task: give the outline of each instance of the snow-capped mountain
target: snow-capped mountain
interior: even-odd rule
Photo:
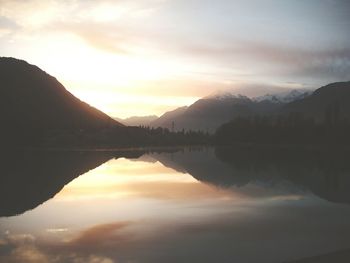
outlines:
[[[308,89],[297,89],[293,90],[290,90],[283,92],[275,94],[268,94],[261,96],[260,96],[253,98],[253,100],[258,102],[265,101],[269,101],[275,103],[287,103],[305,98],[306,97],[307,97],[313,93],[313,91]]]
[[[224,91],[219,91],[214,93],[202,98],[205,99],[213,99],[218,100],[235,99],[250,100],[250,98],[248,96],[240,94],[234,93],[236,92]]]
[[[277,93],[268,94],[263,96],[252,98],[233,92],[228,91],[222,92],[216,92],[199,100],[187,107],[183,107],[166,113],[149,125],[152,127],[164,127],[170,129],[174,126],[176,130],[199,130],[213,132],[221,125],[229,121],[238,117],[242,117],[258,115],[268,115],[278,111],[284,105],[293,101],[299,100],[311,95],[312,91],[304,89],[292,90],[289,89],[288,91]]]

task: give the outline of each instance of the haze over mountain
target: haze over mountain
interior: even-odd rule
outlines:
[[[148,126],[150,122],[154,121],[154,120],[158,119],[158,116],[154,115],[149,115],[151,116],[133,116],[128,118],[122,119],[123,118],[114,117],[115,120],[127,126]]]
[[[254,97],[253,100],[258,101],[262,101],[266,100],[277,103],[287,103],[302,99],[312,94],[313,90],[309,89],[293,89],[295,90],[291,90],[284,92],[268,94],[262,96]]]
[[[188,107],[187,106],[183,106],[171,111],[169,111],[165,113],[157,119],[153,121],[149,124],[152,127],[159,127],[172,128],[172,124],[173,120],[185,113]]]
[[[53,131],[98,129],[122,125],[102,112],[81,101],[66,90],[64,86],[53,77],[37,67],[21,60],[5,57],[0,57],[0,120],[3,125],[1,130],[2,138],[11,137],[21,137],[24,135],[44,133]]]

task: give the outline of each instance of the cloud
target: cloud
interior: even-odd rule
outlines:
[[[2,16],[0,16],[0,37],[7,37],[15,31],[20,29],[20,26],[15,22],[11,20],[6,17]]]
[[[301,47],[264,42],[233,40],[235,41],[213,44],[183,45],[178,52],[185,52],[195,59],[207,62],[212,61],[223,67],[237,67],[246,72],[250,70],[253,72],[266,75],[281,74],[294,77],[325,78],[337,78],[345,80],[350,78],[350,47],[316,48]]]
[[[116,263],[115,261],[109,258],[100,256],[92,255],[86,257],[76,256],[71,256],[72,263]]]
[[[84,247],[85,249],[88,247],[93,247],[95,248],[99,246],[103,246],[108,244],[113,245],[124,243],[131,237],[121,235],[120,231],[130,225],[130,222],[114,222],[116,223],[103,224],[92,227],[80,233],[79,236],[66,243],[65,246],[74,247]]]
[[[6,234],[6,236],[1,240],[0,245],[0,262],[17,263],[49,263],[47,256],[43,253],[39,251],[35,245],[36,238],[32,235],[28,234]]]
[[[326,56],[318,58],[316,57],[313,59],[308,61],[299,67],[296,67],[291,70],[290,74],[295,77],[302,76],[309,78],[313,78],[322,79],[330,81],[346,81],[350,79],[350,49],[341,51],[329,52]],[[343,56],[339,55],[344,52]]]
[[[78,37],[91,46],[99,50],[106,52],[117,54],[121,54],[125,55],[129,53],[130,45],[131,38],[125,33],[125,29],[116,25],[110,25],[94,23],[95,22],[84,23],[78,22],[80,23],[73,22],[69,23],[65,22],[56,22],[49,25],[45,28],[48,32],[55,31],[63,33],[69,33],[74,35]]]
[[[26,239],[25,243],[17,242],[5,256],[0,245],[0,262],[13,263],[119,263],[142,262],[257,262],[262,258],[267,262],[281,262],[304,255],[303,248],[307,247],[308,253],[315,254],[325,250],[339,249],[339,244],[348,244],[350,227],[347,219],[350,215],[342,209],[335,210],[328,205],[315,205],[315,201],[319,204],[319,200],[312,199],[307,201],[282,203],[277,201],[269,202],[259,202],[246,205],[234,206],[229,202],[226,207],[210,205],[211,210],[208,206],[200,208],[190,205],[186,209],[198,211],[191,216],[182,214],[183,210],[175,217],[178,212],[160,216],[154,215],[148,219],[136,222],[115,222],[93,226],[77,233],[77,237],[68,242],[30,239],[18,236],[12,240]],[[132,241],[125,244],[116,243],[114,236],[125,235],[129,226],[133,228],[129,232],[134,234]],[[331,212],[335,215],[331,218],[322,216]],[[318,216],[318,221],[311,221],[312,229],[309,221]],[[272,249],[279,253],[266,253]]]
[[[49,259],[45,254],[38,250],[35,246],[31,245],[21,245],[23,246],[19,246],[12,251],[10,256],[10,262],[23,263],[50,263]]]
[[[34,236],[27,234],[18,234],[20,235],[7,234],[5,238],[0,240],[0,262],[13,263],[117,263],[117,262],[107,257],[97,255],[88,253],[80,254],[76,252],[54,251],[56,250],[48,249],[47,244],[42,247]]]
[[[6,237],[5,239],[8,244],[15,244],[13,245],[20,244],[30,244],[34,242],[36,240],[34,236],[30,234],[12,234],[10,235],[6,235]]]
[[[19,28],[19,25],[15,22],[8,18],[3,16],[0,16],[0,29],[15,29]]]

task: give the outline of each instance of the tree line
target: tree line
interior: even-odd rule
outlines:
[[[324,119],[320,121],[312,117],[305,116],[300,113],[291,113],[286,115],[270,116],[263,116],[243,117],[237,118],[223,125],[216,131],[215,138],[216,144],[223,145],[238,143],[255,143],[278,144],[350,144],[350,122],[346,119],[340,119],[336,110],[331,109],[330,111],[326,111]]]

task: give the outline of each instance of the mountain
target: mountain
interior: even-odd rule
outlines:
[[[261,96],[253,98],[253,100],[258,101],[270,101],[276,103],[288,103],[302,99],[303,99],[307,97],[312,94],[312,90],[306,89],[296,89],[292,90],[289,90],[284,92],[273,94],[268,94]]]
[[[257,115],[264,115],[272,113],[278,110],[286,103],[304,98],[310,95],[311,91],[302,89],[300,90],[288,90],[290,91],[274,94],[268,94],[263,96],[252,98],[252,99],[242,95],[236,95],[229,92],[219,93],[204,97],[188,107],[182,107],[166,113],[156,120],[150,123],[150,127],[162,127],[170,129],[173,129],[173,125],[175,131],[188,130],[200,130],[206,132],[212,133],[223,124],[235,118]]]
[[[311,95],[304,98],[287,104],[283,106],[280,113],[282,114],[297,113],[301,114],[305,116],[314,118],[317,121],[332,121],[329,119],[338,120],[345,119],[350,120],[350,81],[347,82],[338,82],[329,84],[318,89],[314,91]]]
[[[66,90],[64,86],[54,78],[39,68],[22,60],[6,57],[0,57],[0,122],[4,124],[0,132],[1,138],[8,138],[6,137],[19,138],[25,136],[38,135],[52,131],[56,131],[98,129],[122,125],[104,113],[79,100]]]
[[[288,115],[292,113],[297,113],[306,117],[312,117],[316,120],[322,121],[331,118],[346,119],[350,117],[350,82],[338,82],[320,88],[313,92],[307,89],[296,89],[274,94],[268,94],[254,98],[250,98],[241,95],[237,95],[227,92],[213,95],[200,99],[188,107],[183,107],[166,113],[156,120],[151,122],[150,126],[157,127],[162,127],[178,131],[185,130],[201,130],[205,132],[213,133],[222,125],[238,117],[243,117],[279,115]]]
[[[172,123],[174,120],[175,119],[181,116],[186,111],[188,107],[187,106],[183,106],[171,111],[169,111],[165,113],[157,119],[151,122],[150,121],[150,126],[153,127],[162,127],[171,129],[172,127]]]
[[[149,126],[149,124],[159,118],[155,115],[151,115],[149,116],[134,116],[127,118],[124,119],[115,117],[114,119],[119,122],[127,126]]]
[[[350,261],[350,249],[341,249],[343,250],[339,250],[319,255],[300,259],[287,262],[285,263],[327,263],[332,262],[345,263]]]
[[[154,127],[161,127],[171,129],[174,124],[174,130],[178,131],[185,130],[200,130],[206,132],[213,133],[220,125],[237,117],[259,114],[267,114],[279,107],[281,105],[267,101],[254,101],[247,97],[239,95],[240,96],[228,95],[222,96],[211,96],[200,99],[188,107],[182,107],[170,112],[167,112],[158,119],[150,124]]]
[[[308,96],[304,98],[285,104],[283,104],[268,116],[264,116],[253,118],[247,118],[235,119],[222,125],[216,130],[215,139],[216,143],[222,145],[241,143],[285,144],[286,145],[331,145],[339,147],[348,147],[350,143],[349,135],[350,131],[350,82],[340,82],[327,85],[318,89]]]

